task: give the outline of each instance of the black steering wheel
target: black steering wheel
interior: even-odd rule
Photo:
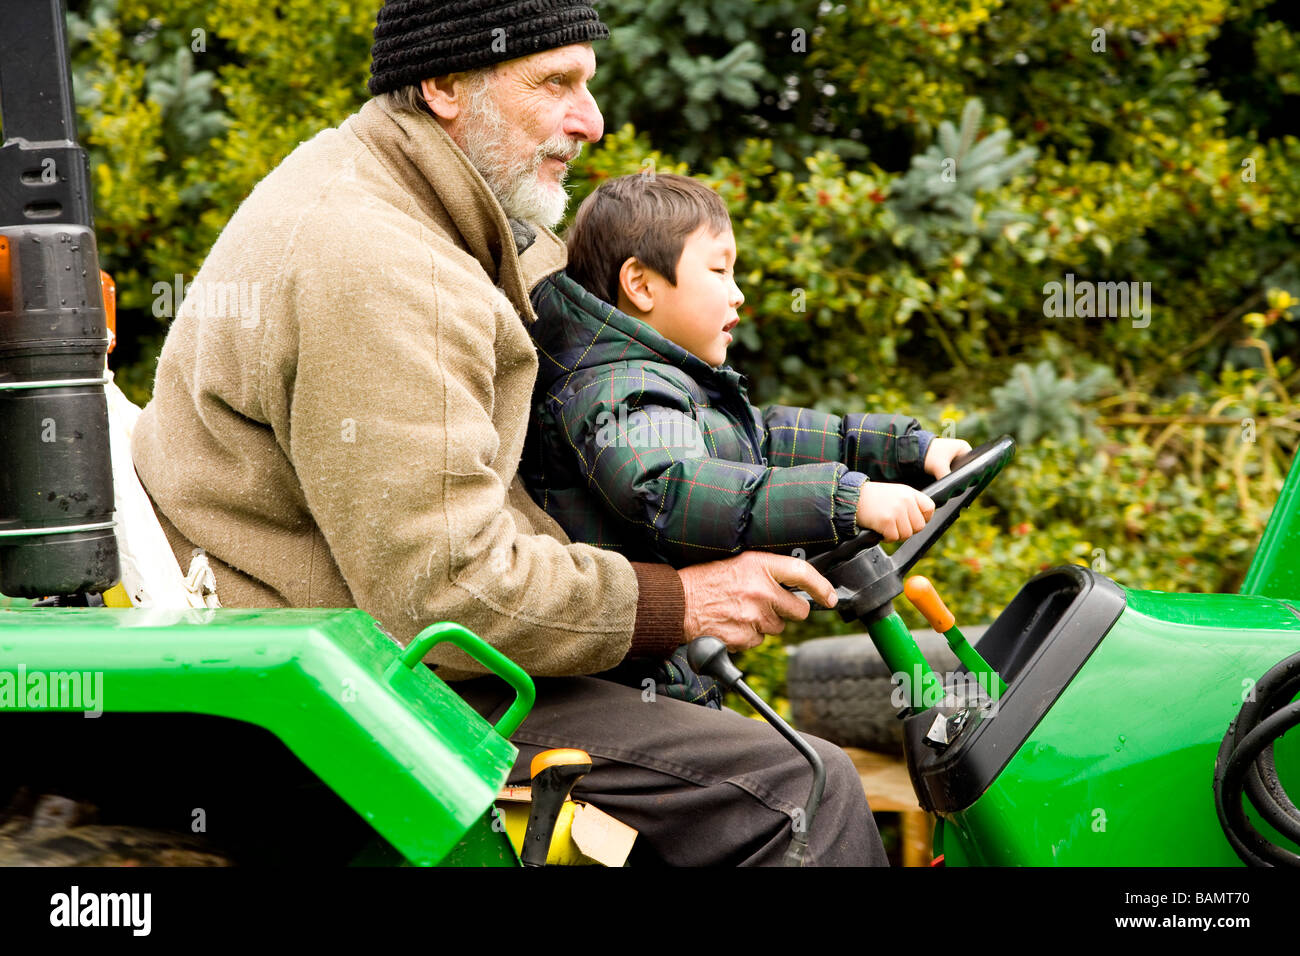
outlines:
[[[950,473],[922,490],[937,505],[934,514],[921,531],[907,539],[892,555],[886,555],[878,546],[884,538],[874,530],[864,531],[830,551],[808,560],[836,589],[839,600],[836,609],[846,619],[869,619],[877,613],[886,612],[892,599],[902,592],[902,578],[945,532],[967,505],[986,488],[1014,455],[1015,442],[1009,435],[1003,435],[953,460]]]

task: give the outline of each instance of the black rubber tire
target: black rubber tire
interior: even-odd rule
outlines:
[[[0,813],[0,867],[229,866],[233,864],[226,855],[208,845],[203,837],[192,834],[134,826],[100,825],[94,821],[99,811],[92,803],[49,793],[33,799],[28,788],[20,788],[9,807]]]
[[[133,866],[156,867],[221,867],[234,865],[229,858],[208,846],[200,838],[184,833],[123,826],[80,826],[40,841],[33,841],[19,848],[0,853],[0,866],[82,867],[110,867]]]
[[[787,690],[795,727],[841,746],[856,747],[889,754],[902,755],[902,724],[898,717],[900,709],[890,700],[895,691],[891,673],[868,636],[864,634],[810,640],[795,647],[787,672]],[[960,665],[943,636],[929,629],[911,632],[932,669],[942,677],[957,670]],[[970,628],[966,636],[973,642],[985,628]]]

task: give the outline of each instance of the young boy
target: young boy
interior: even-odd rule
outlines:
[[[536,501],[577,541],[621,551],[632,560],[663,560],[677,567],[753,549],[813,556],[870,527],[895,542],[918,532],[933,513],[933,501],[907,483],[947,474],[951,460],[971,447],[964,441],[937,438],[903,415],[874,414],[842,416],[777,405],[758,410],[748,402],[744,378],[724,363],[744,298],[734,280],[735,243],[725,203],[712,189],[686,176],[627,176],[605,182],[582,203],[567,236],[568,268],[541,281],[531,294],[538,320],[531,329],[540,357],[530,428],[520,473]],[[718,701],[717,691],[689,673],[680,650],[656,676],[669,696]],[[636,670],[614,676],[635,680]]]

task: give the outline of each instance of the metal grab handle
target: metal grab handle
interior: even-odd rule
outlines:
[[[493,728],[506,739],[517,730],[530,711],[535,701],[535,687],[529,675],[521,668],[498,650],[461,625],[451,622],[439,622],[427,627],[410,642],[399,659],[391,665],[385,676],[389,681],[403,667],[413,670],[435,645],[446,642],[451,643],[496,675],[506,681],[516,692],[515,701]]]

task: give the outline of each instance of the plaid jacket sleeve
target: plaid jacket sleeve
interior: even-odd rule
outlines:
[[[714,559],[750,549],[784,552],[825,550],[856,532],[855,514],[859,488],[866,477],[837,462],[813,462],[787,467],[766,466],[755,453],[753,461],[743,462],[713,457],[712,435],[696,416],[688,396],[668,383],[655,383],[649,375],[645,387],[621,400],[611,388],[594,387],[607,398],[568,403],[559,410],[562,426],[592,493],[605,507],[634,525],[647,545],[674,565]]]
[[[842,417],[809,409],[778,406],[764,408],[762,415],[766,438],[764,452],[771,464],[786,467],[826,461],[840,462],[876,481],[911,483],[925,480],[924,459],[933,435],[922,429],[916,420],[902,415],[880,414],[850,414]]]

